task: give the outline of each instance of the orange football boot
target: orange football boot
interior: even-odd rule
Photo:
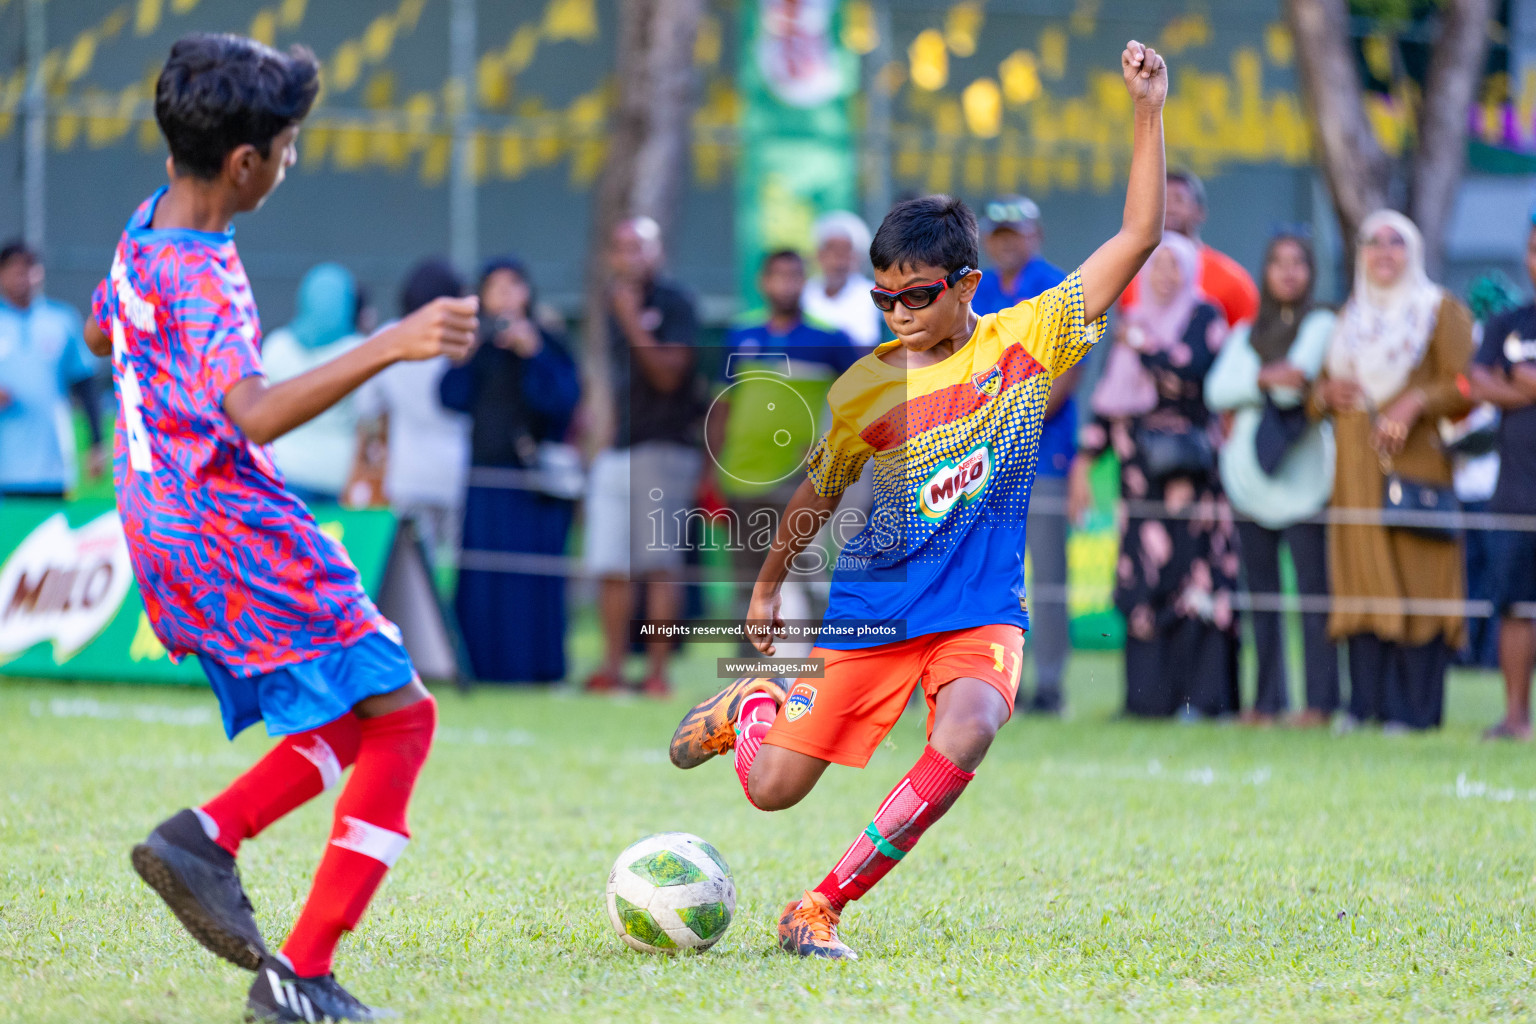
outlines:
[[[764,692],[772,696],[776,705],[782,706],[787,696],[788,684],[786,680],[768,677],[742,677],[733,681],[718,693],[697,705],[686,714],[675,731],[670,747],[670,759],[679,768],[693,768],[713,757],[731,751],[735,745],[735,723],[743,699],[752,693]]]
[[[788,903],[778,925],[779,945],[785,951],[803,956],[842,960],[858,960],[857,953],[838,939],[836,930],[841,915],[832,908],[826,896],[815,890],[807,890],[802,900]]]

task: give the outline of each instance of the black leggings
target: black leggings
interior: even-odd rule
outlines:
[[[1298,591],[1304,597],[1326,597],[1329,592],[1326,533],[1322,524],[1300,523],[1275,531],[1249,521],[1238,522],[1245,585],[1250,594],[1273,595],[1281,593],[1280,546],[1282,539],[1289,549],[1297,576]],[[1271,715],[1286,711],[1288,702],[1285,630],[1282,614],[1277,611],[1251,611],[1258,671],[1254,710]],[[1327,632],[1327,612],[1302,613],[1306,707],[1331,715],[1340,704],[1339,652]]]
[[[1221,716],[1238,711],[1237,648],[1233,635],[1201,620],[1180,618],[1163,625],[1151,641],[1127,637],[1124,654],[1126,677],[1126,714],[1153,717],[1171,716],[1186,704],[1204,716]]]

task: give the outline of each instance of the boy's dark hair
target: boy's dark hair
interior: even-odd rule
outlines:
[[[1175,183],[1183,185],[1188,191],[1198,207],[1202,210],[1206,210],[1206,191],[1202,180],[1192,172],[1180,169],[1168,171],[1166,181],[1171,184]]]
[[[803,271],[804,267],[804,258],[798,251],[791,249],[781,249],[769,253],[763,258],[760,268],[760,273],[767,273],[773,264],[781,260],[792,261]]]
[[[966,266],[977,268],[980,262],[977,222],[971,210],[960,199],[945,195],[930,195],[898,202],[884,218],[870,246],[870,256],[873,267],[879,272],[893,267],[938,266],[951,273]]]
[[[273,138],[308,114],[319,90],[319,66],[311,50],[297,45],[284,54],[254,40],[230,34],[196,33],[182,37],[174,45],[156,84],[155,117],[166,139],[177,173],[210,181],[219,174],[227,154],[247,143],[268,159]]]
[[[20,239],[13,239],[0,246],[0,266],[6,265],[13,259],[20,258],[25,260],[30,265],[35,265],[39,260],[38,255]]]

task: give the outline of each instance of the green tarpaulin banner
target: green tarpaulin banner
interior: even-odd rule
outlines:
[[[856,167],[849,104],[859,82],[859,58],[840,43],[838,0],[750,0],[741,6],[742,48],[737,81],[744,108],[740,122],[741,156],[737,169],[736,242],[739,293],[747,306],[755,305],[757,271],[764,254],[781,249],[809,250],[815,218],[832,210],[856,210]]]
[[[1119,501],[1119,464],[1112,456],[1099,459],[1090,473],[1096,508],[1088,514],[1084,523],[1072,526],[1068,547],[1069,630],[1072,646],[1078,649],[1119,649],[1124,645],[1125,627],[1123,618],[1113,605],[1113,594],[1120,542],[1114,513]]]
[[[101,498],[64,502],[16,499],[0,502],[0,674],[142,683],[204,683],[204,677],[194,657],[174,665],[151,629],[131,569],[126,543],[114,504]],[[321,507],[314,509],[321,530],[344,544],[371,596],[379,595],[397,528],[395,515],[383,510],[355,511]]]

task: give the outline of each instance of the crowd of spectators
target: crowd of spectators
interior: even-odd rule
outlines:
[[[1507,716],[1487,736],[1530,738],[1529,686],[1536,646],[1530,620],[1536,591],[1536,531],[1517,519],[1534,511],[1528,418],[1536,400],[1529,305],[1478,324],[1463,303],[1427,275],[1421,235],[1409,218],[1385,209],[1365,218],[1352,253],[1353,285],[1337,313],[1314,300],[1316,261],[1305,230],[1278,229],[1265,252],[1258,289],[1235,261],[1198,240],[1206,203],[1197,178],[1170,174],[1165,239],[1123,299],[1103,373],[1093,390],[1072,475],[1069,508],[1077,516],[1091,503],[1089,475],[1094,459],[1109,450],[1119,458],[1122,512],[1114,601],[1127,620],[1125,709],[1129,714],[1219,717],[1237,714],[1247,722],[1349,728],[1377,722],[1387,731],[1424,730],[1442,724],[1447,670],[1468,642],[1468,622],[1489,616],[1466,602],[1469,575],[1489,595],[1507,694]],[[1281,548],[1288,549],[1301,615],[1304,707],[1290,714]],[[1463,515],[1455,486],[1458,463],[1487,466],[1496,461],[1484,520]],[[1237,654],[1243,618],[1250,622],[1258,668],[1254,701],[1240,709]],[[1469,570],[1467,536],[1487,550]]]
[[[1066,706],[1070,533],[1095,507],[1095,463],[1112,455],[1118,475],[1113,603],[1126,621],[1124,711],[1130,715],[1420,731],[1442,723],[1446,672],[1456,658],[1500,665],[1508,710],[1488,737],[1530,738],[1530,680],[1536,657],[1536,529],[1536,308],[1483,281],[1474,314],[1427,275],[1421,237],[1409,219],[1387,210],[1369,216],[1354,243],[1352,288],[1337,311],[1318,299],[1316,256],[1305,228],[1276,229],[1262,255],[1257,285],[1237,260],[1200,240],[1208,203],[1196,176],[1170,173],[1164,239],[1113,312],[1111,342],[1083,380],[1076,368],[1055,381],[1043,426],[1028,531],[1032,673],[1018,700],[1023,711],[1060,715]],[[670,693],[671,640],[637,637],[632,624],[694,615],[695,530],[719,522],[743,601],[823,416],[830,383],[887,336],[864,270],[870,230],[851,212],[821,217],[804,249],[770,252],[759,268],[756,300],[710,351],[690,292],[667,277],[659,227],[644,217],[618,223],[607,243],[606,358],[612,416],[586,415],[591,397],[559,316],[541,302],[527,265],[511,255],[489,259],[479,271],[481,342],[467,361],[400,364],[273,447],[288,484],[307,502],[392,506],[455,582],[452,603],[471,674],[487,681],[546,682],[567,679],[568,582],[591,579],[602,637],[602,659],[581,685],[590,692]],[[0,248],[0,494],[63,497],[78,479],[70,402],[86,410],[88,473],[101,473],[101,365],[84,349],[77,312],[42,295],[42,262],[19,243]],[[281,380],[337,357],[378,326],[371,298],[345,267],[323,262],[302,278],[292,320],[264,338],[266,372]],[[981,224],[987,264],[973,307],[984,316],[1041,294],[1065,277],[1046,257],[1041,210],[1028,198],[1010,194],[985,204]],[[408,274],[398,299],[400,315],[467,286],[446,260],[425,260]],[[814,620],[825,595],[825,563],[798,575],[785,592],[784,618]],[[1300,706],[1292,709],[1287,610],[1300,612]],[[1239,651],[1251,635],[1257,679],[1243,707]],[[868,515],[868,479],[848,490],[843,506]],[[632,679],[625,663],[638,650],[646,669]],[[1536,283],[1536,225],[1526,261]],[[781,644],[780,657],[803,655],[808,645]],[[818,545],[833,554],[847,532]]]

